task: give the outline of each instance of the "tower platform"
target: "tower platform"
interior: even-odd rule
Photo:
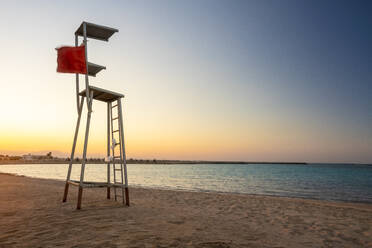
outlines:
[[[112,102],[120,98],[122,98],[125,96],[122,94],[114,92],[104,89],[93,86],[89,86],[89,92],[93,92],[93,99],[96,100],[106,102]],[[79,93],[80,96],[86,96],[86,89]]]

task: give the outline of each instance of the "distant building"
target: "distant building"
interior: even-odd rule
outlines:
[[[29,154],[25,155],[23,155],[23,159],[27,161],[29,161],[33,160],[33,155]]]
[[[29,153],[30,154],[24,155],[22,156],[24,160],[28,161],[37,160],[49,160],[54,158],[52,157],[50,152],[46,155],[33,155]]]

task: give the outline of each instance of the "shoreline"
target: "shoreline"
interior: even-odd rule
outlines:
[[[203,161],[181,160],[144,160],[142,159],[138,160],[134,160],[128,159],[126,164],[280,164],[307,165],[307,162],[259,162],[237,161]],[[0,160],[0,165],[5,164],[69,164],[69,161],[57,159],[51,160],[30,160],[32,161],[24,160]],[[101,161],[94,161],[88,160],[85,164],[107,164],[107,162]],[[81,164],[81,161],[73,161],[73,164]]]
[[[143,159],[137,160],[132,160],[128,159],[126,164],[167,164],[171,165],[184,164],[198,165],[205,164],[240,164],[244,165],[257,164],[261,164],[266,165],[264,164],[289,165],[339,165],[360,166],[372,166],[372,164],[364,163],[326,163],[316,162],[312,163],[306,162],[266,162],[244,161],[204,161],[182,160],[147,160]],[[3,165],[20,164],[18,165],[33,164],[69,164],[69,161],[64,160],[60,159],[55,159],[51,160],[34,160],[30,161],[24,160],[0,160],[0,166]],[[88,160],[85,164],[107,164],[107,162],[101,161],[94,161]],[[81,161],[74,161],[73,164],[81,164]]]
[[[170,188],[164,187],[150,187],[138,185],[130,185],[129,183],[129,188],[136,189],[150,190],[161,191],[169,191],[174,193],[178,192],[193,193],[209,194],[226,195],[238,196],[257,197],[262,197],[277,198],[291,200],[299,200],[319,202],[333,204],[345,204],[345,206],[350,205],[359,205],[362,207],[372,208],[372,203],[367,202],[349,201],[341,201],[322,199],[310,198],[296,197],[286,196],[263,194],[243,193],[235,192],[231,192],[200,190],[180,189],[174,188],[168,187]],[[45,180],[50,181],[61,182],[65,183],[65,180],[63,179],[41,178],[22,175],[16,175],[18,174],[0,172],[0,178],[2,175],[9,176],[20,177],[33,179],[40,180]]]
[[[281,195],[263,194],[246,193],[236,192],[218,191],[197,189],[193,190],[191,189],[173,188],[168,186],[160,187],[162,186],[157,187],[153,187],[145,186],[134,184],[129,184],[129,187],[144,189],[155,190],[166,190],[178,192],[200,193],[223,194],[240,195],[255,196],[272,197],[293,199],[310,200],[319,201],[333,203],[340,203],[359,204],[368,205],[372,206],[372,202],[364,201],[341,200],[322,199],[309,197],[309,198],[304,197],[288,196]],[[15,174],[17,173],[12,173],[0,172],[0,176],[2,175],[6,175],[18,177],[23,177],[44,180],[49,180],[61,182],[65,182],[65,179],[45,178],[36,177],[21,175]]]
[[[372,202],[357,201],[337,200],[320,199],[314,198],[310,198],[290,196],[273,195],[267,194],[242,193],[238,192],[215,191],[211,190],[193,190],[189,189],[173,188],[165,186],[166,187],[151,187],[139,185],[134,184],[134,185],[129,184],[129,188],[133,188],[142,189],[166,191],[180,192],[197,193],[213,194],[230,195],[238,195],[236,196],[243,195],[257,197],[268,197],[279,198],[299,200],[320,201],[318,202],[341,204],[343,203],[348,204],[358,204],[372,207]],[[0,176],[2,175],[6,175],[18,177],[32,178],[33,179],[48,180],[62,182],[66,181],[63,179],[44,178],[34,177],[9,173],[0,172]]]
[[[72,187],[66,203],[61,202],[65,182],[48,179],[39,179],[0,173],[0,225],[7,228],[0,229],[0,247],[52,247],[56,246],[69,247],[75,246],[82,247],[191,247],[201,248],[210,247],[314,247],[324,246],[347,247],[372,247],[372,206],[368,204],[329,202],[325,201],[305,199],[243,194],[190,192],[130,187],[131,207],[124,207],[118,202],[106,199],[106,191],[102,189],[84,189],[82,210],[76,210],[77,187]]]

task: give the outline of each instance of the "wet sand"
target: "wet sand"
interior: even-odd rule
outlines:
[[[167,190],[130,188],[131,206],[127,207],[113,200],[107,200],[105,189],[84,189],[82,210],[75,210],[77,197],[77,188],[71,186],[67,204],[61,202],[65,182],[0,174],[0,247],[201,247],[332,247],[372,247],[372,204],[340,203],[323,201],[264,196],[229,194],[185,192]]]

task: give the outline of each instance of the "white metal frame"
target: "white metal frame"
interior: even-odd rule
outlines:
[[[110,188],[114,186],[115,192],[115,199],[116,201],[118,196],[121,196],[124,203],[129,207],[129,196],[126,161],[123,122],[121,100],[122,95],[112,92],[112,93],[121,96],[107,102],[107,158],[111,157],[110,146],[110,141],[112,141],[114,137],[114,132],[119,132],[120,157],[119,156],[120,169],[116,169],[115,165],[119,161],[115,160],[114,154],[115,150],[115,145],[112,146],[113,161],[107,161],[107,182],[88,182],[84,181],[84,175],[87,158],[87,150],[92,109],[92,105],[94,97],[94,90],[90,90],[88,73],[89,71],[87,51],[87,23],[83,21],[83,40],[85,47],[85,59],[87,72],[85,75],[85,96],[79,93],[79,74],[76,74],[76,96],[78,117],[76,125],[71,154],[67,175],[63,199],[63,203],[67,201],[67,197],[70,184],[79,187],[77,205],[77,209],[81,209],[82,196],[84,187],[107,187],[107,199],[110,199]],[[72,165],[74,161],[75,152],[81,118],[85,97],[87,105],[87,115],[82,162],[79,181],[71,180],[71,175]],[[112,104],[116,100],[117,112],[117,117],[113,118],[112,109],[113,109]],[[113,130],[113,121],[118,120],[118,130]],[[112,165],[114,178],[113,184],[111,181],[110,174],[110,168]],[[121,171],[121,182],[116,179],[116,171]],[[122,188],[122,194],[118,195],[116,191],[116,187]],[[75,46],[78,46],[78,34],[75,33]],[[102,90],[102,91],[106,93],[110,91]],[[93,24],[89,24],[91,25],[100,26]],[[111,135],[112,140],[110,138],[110,131]]]

